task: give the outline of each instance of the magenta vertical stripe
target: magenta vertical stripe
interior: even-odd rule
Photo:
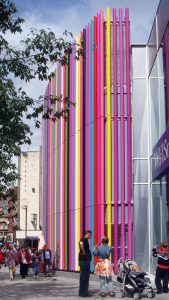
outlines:
[[[48,120],[45,120],[45,127],[46,131],[45,140],[45,148],[46,152],[45,159],[45,173],[46,171],[45,176],[46,181],[45,198],[45,242],[47,241],[48,231],[48,221],[47,217],[48,211],[48,197],[49,193],[48,188]],[[46,102],[48,105],[48,88],[47,86],[46,93],[46,98],[47,96]]]
[[[50,128],[50,120],[48,120],[48,180],[47,178],[48,182],[48,197],[47,214],[47,225],[48,229],[47,242],[49,245],[50,237],[50,230],[49,232],[50,224],[50,175],[51,177],[50,170],[50,158],[51,154],[50,141],[50,133],[51,135]],[[48,107],[50,107],[50,92],[51,84],[49,80],[48,89]]]
[[[76,218],[75,217],[76,212],[75,209],[76,209],[75,204],[75,197],[76,191],[75,193],[76,184],[77,184],[75,180],[76,176],[75,164],[76,158],[75,154],[76,152],[76,139],[75,135],[77,134],[76,129],[76,118],[77,108],[73,107],[72,106],[73,112],[73,155],[72,159],[73,163],[72,178],[72,187],[73,191],[72,196],[72,250],[73,254],[72,265],[72,270],[75,270],[75,253],[74,253],[76,248],[75,239],[76,232],[75,223]],[[76,50],[75,46],[73,46],[72,59],[72,99],[77,99],[76,96],[76,67],[75,54]]]
[[[166,76],[165,75],[166,82],[166,109],[167,113],[166,111],[167,121],[167,126],[169,126],[169,43],[168,30],[167,30],[164,35],[164,48],[165,62],[166,70],[165,68]]]
[[[124,261],[125,257],[125,153],[124,128],[124,82],[123,75],[124,77],[123,57],[123,16],[122,9],[120,9],[119,12],[119,20],[120,40],[120,118],[121,116],[120,125],[120,148],[121,176],[121,227],[121,256]]]
[[[98,203],[98,207],[96,208],[98,211],[98,220],[101,221],[101,166],[100,162],[101,152],[101,139],[100,135],[101,129],[101,117],[100,119],[101,112],[100,107],[101,103],[100,90],[100,14],[97,14],[97,103],[98,101],[97,106],[97,150],[98,148],[97,155],[97,164],[98,178],[97,187]],[[99,227],[98,225],[98,242],[100,242],[101,238],[101,223]]]
[[[80,62],[80,106],[81,110],[80,111],[80,235],[83,236],[83,201],[84,193],[83,188],[84,174],[83,170],[84,164],[83,154],[84,156],[83,145],[83,129],[84,131],[83,116],[84,113],[83,108],[83,100],[84,102],[83,95],[83,79],[84,81],[83,74],[83,58],[81,55]],[[83,34],[81,31],[81,38],[83,41]]]
[[[101,183],[100,182],[101,190],[100,192],[101,196],[101,200],[100,198],[101,206],[101,235],[104,235],[104,208],[105,188],[105,169],[104,171],[105,165],[105,139],[105,135],[104,137],[105,132],[104,128],[105,126],[104,122],[105,118],[104,105],[104,18],[103,11],[101,11],[100,16],[100,120],[101,124],[100,135],[100,149],[101,147],[100,153],[101,151],[100,158],[100,167],[101,179],[100,177]]]
[[[116,16],[116,9],[113,9],[113,25],[114,23],[113,30],[113,58],[113,68],[114,66],[113,73],[113,78],[114,98],[114,263],[115,269],[116,269],[118,258],[118,107],[117,86],[117,37]]]
[[[72,203],[73,199],[72,195],[73,177],[73,135],[73,113],[72,106],[70,107],[69,120],[69,239],[71,242],[72,238]],[[71,100],[72,98],[72,55],[71,53],[69,60],[69,96]],[[70,270],[72,270],[73,264],[73,255],[72,251],[73,251],[71,243],[69,241],[69,266]]]
[[[86,154],[85,160],[86,164],[85,179],[86,186],[85,201],[85,205],[86,209],[85,214],[85,227],[86,231],[89,227],[90,229],[90,212],[89,208],[90,186],[90,176],[89,178],[90,170],[90,130],[89,121],[90,111],[89,104],[90,106],[89,95],[89,24],[86,28],[86,107],[85,126],[85,133],[86,137],[85,138],[86,142],[85,147],[85,156]]]
[[[130,92],[130,43],[129,22],[129,10],[125,8],[126,31],[126,86],[127,106],[127,160],[128,164],[127,171],[127,181],[128,201],[128,257],[132,259],[132,208],[131,204],[132,194],[132,175],[131,177],[132,171],[132,165],[131,158],[132,160],[131,141],[131,113]]]

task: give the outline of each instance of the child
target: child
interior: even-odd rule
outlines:
[[[157,288],[157,293],[159,294],[164,293],[168,293],[168,289],[169,271],[169,253],[167,249],[167,244],[166,242],[162,242],[160,245],[160,247],[159,251],[157,251],[157,247],[155,245],[152,250],[153,251],[153,255],[154,257],[158,257],[156,273],[155,279],[155,283]],[[161,281],[162,283],[163,281],[163,287],[162,285]]]
[[[101,240],[101,244],[100,246],[96,245],[94,248],[93,254],[94,256],[98,256],[98,261],[95,267],[95,271],[94,273],[99,276],[100,280],[100,287],[101,297],[105,297],[106,295],[106,286],[107,284],[107,289],[109,293],[109,294],[112,298],[114,296],[113,289],[112,279],[112,275],[114,275],[113,268],[111,261],[109,259],[112,249],[112,247],[107,245],[109,241],[108,237],[103,236]]]
[[[52,269],[52,273],[55,277],[56,273],[56,270],[58,270],[59,260],[59,248],[58,246],[53,259]]]
[[[142,287],[146,287],[147,285],[147,283],[144,277],[146,274],[146,273],[141,271],[138,265],[133,265],[129,268],[131,269],[131,273],[136,276],[134,277],[136,278],[135,281],[136,283],[141,285]]]
[[[34,278],[40,277],[39,276],[39,269],[40,255],[37,249],[36,249],[32,255],[31,256],[32,261],[32,265],[34,273]]]

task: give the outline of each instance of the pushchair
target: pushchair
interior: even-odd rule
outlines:
[[[155,297],[155,293],[152,287],[152,286],[151,282],[149,278],[145,276],[147,274],[145,273],[140,271],[139,273],[133,272],[132,271],[132,267],[133,265],[137,266],[136,262],[132,260],[128,259],[123,262],[120,258],[118,262],[117,273],[117,281],[121,283],[122,283],[122,288],[119,293],[119,297],[125,297],[125,295],[132,297],[136,300],[137,300],[141,299],[143,292],[147,292],[146,293],[147,298],[153,298]]]

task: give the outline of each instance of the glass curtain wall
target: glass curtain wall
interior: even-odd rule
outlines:
[[[167,192],[169,175],[167,174],[159,180],[152,182],[151,176],[152,172],[151,167],[151,157],[153,148],[161,136],[165,132],[167,125],[167,118],[169,121],[169,112],[167,117],[166,107],[169,102],[167,98],[169,75],[166,76],[168,70],[167,67],[167,53],[169,53],[169,36],[167,31],[167,36],[165,34],[159,49],[150,74],[148,74],[148,60],[152,60],[148,56],[148,48],[143,46],[133,46],[132,49],[132,106],[133,128],[133,174],[134,218],[134,258],[143,270],[149,271],[154,274],[156,262],[152,255],[152,247],[162,241],[167,240],[168,224],[168,192]]]
[[[149,78],[149,96],[150,118],[150,152],[152,154],[153,148],[160,138],[166,129],[166,79],[165,75],[166,63],[164,49],[164,39],[161,44],[158,52],[152,69]],[[150,226],[151,234],[151,241],[152,245],[158,245],[162,241],[167,240],[167,226],[168,218],[167,195],[167,180],[168,175],[167,175],[158,180],[150,183],[150,198],[151,228]],[[150,272],[155,273],[156,263],[155,259],[152,259],[150,266]]]
[[[133,77],[132,88],[132,107],[133,129],[133,185],[134,207],[134,238],[133,236],[134,244],[134,258],[143,270],[147,270],[148,263],[149,243],[149,214],[148,191],[148,155],[149,151],[148,146],[148,109],[147,86],[147,76],[146,72],[147,58],[147,51],[145,46],[133,46],[132,51],[132,71]]]

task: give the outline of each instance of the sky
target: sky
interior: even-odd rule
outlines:
[[[49,28],[55,32],[56,36],[60,37],[65,29],[72,32],[75,37],[102,8],[105,12],[107,7],[125,8],[128,7],[129,9],[131,25],[131,44],[143,44],[147,43],[155,15],[159,4],[159,0],[15,0],[16,5],[18,10],[18,14],[24,18],[25,22],[23,26],[23,30],[22,37],[26,37],[29,31],[29,28],[35,28],[39,29],[44,28]],[[30,96],[33,96],[36,100],[40,95],[44,94],[47,83],[45,82],[34,81],[29,84],[22,82],[22,86]],[[23,150],[38,150],[41,143],[41,131],[34,128],[33,124],[30,125],[34,133],[32,140],[32,145],[28,147],[24,147]],[[18,45],[20,37],[14,35],[10,40],[13,45]],[[19,87],[21,83],[18,79],[15,84]]]

